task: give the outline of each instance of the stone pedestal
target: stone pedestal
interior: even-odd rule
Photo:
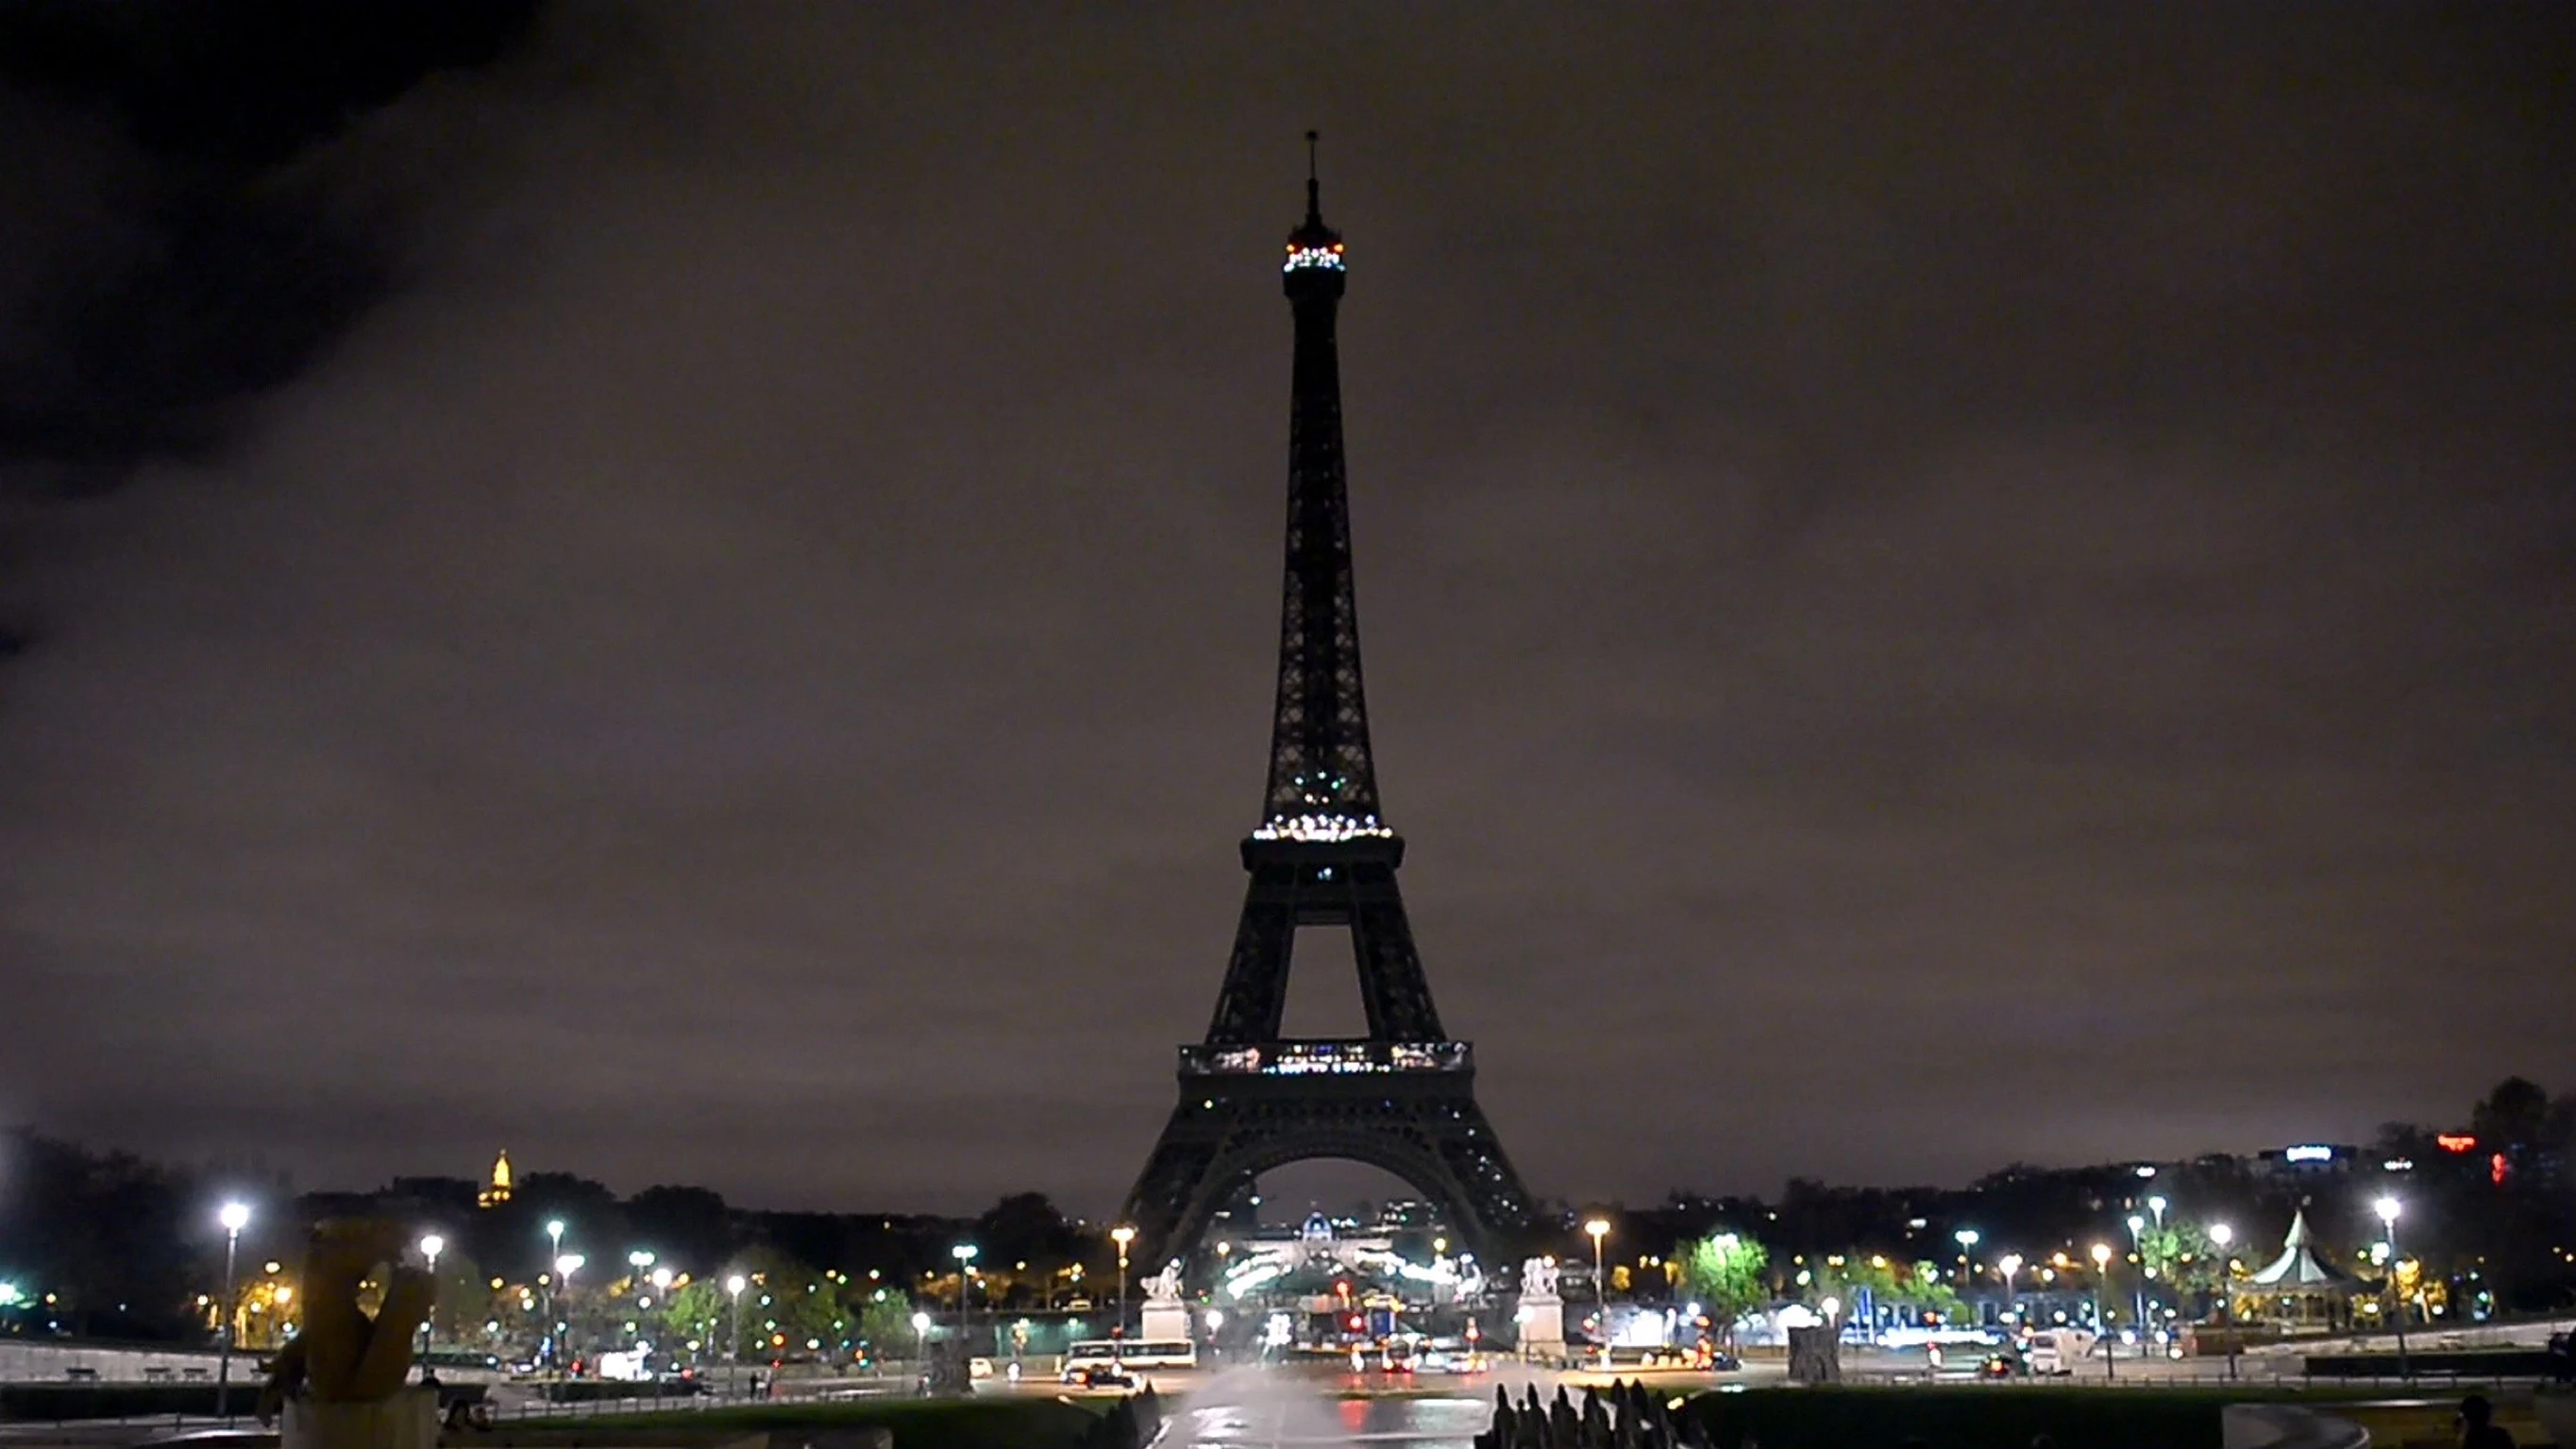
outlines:
[[[1535,1294],[1520,1295],[1515,1313],[1515,1321],[1519,1345],[1525,1355],[1561,1359],[1566,1353],[1565,1304],[1555,1293]]]
[[[350,1403],[323,1403],[291,1398],[283,1406],[280,1449],[437,1449],[439,1438],[437,1389],[426,1386],[409,1386],[380,1401]]]
[[[1148,1302],[1141,1307],[1138,1340],[1190,1340],[1193,1336],[1190,1310],[1184,1302]]]

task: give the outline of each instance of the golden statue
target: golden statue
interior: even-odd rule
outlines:
[[[287,1411],[286,1440],[327,1446],[390,1445],[410,1437],[394,1427],[395,1418],[368,1412],[389,1407],[405,1387],[413,1359],[413,1344],[434,1300],[434,1283],[426,1271],[403,1262],[410,1236],[403,1225],[386,1219],[326,1219],[313,1226],[303,1272],[304,1330],[278,1354],[258,1406],[263,1424]],[[380,1304],[372,1317],[360,1304],[370,1280],[382,1270]],[[430,1438],[435,1441],[434,1391],[424,1391]],[[358,1413],[338,1412],[313,1406],[347,1406]]]

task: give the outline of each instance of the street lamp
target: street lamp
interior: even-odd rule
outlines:
[[[424,1256],[431,1281],[435,1285],[436,1263],[445,1246],[445,1240],[440,1234],[433,1232],[424,1235],[420,1240],[419,1247]],[[434,1345],[435,1324],[433,1311],[425,1316],[422,1333],[422,1350],[424,1357]]]
[[[1610,1337],[1606,1304],[1606,1278],[1603,1266],[1603,1244],[1610,1227],[1607,1219],[1596,1217],[1585,1222],[1584,1230],[1591,1239],[1594,1251],[1596,1268],[1595,1275],[1596,1301],[1602,1345],[1602,1358],[1605,1369],[1610,1362],[1609,1343]]]
[[[979,1254],[979,1248],[972,1244],[960,1244],[952,1247],[951,1253],[959,1265],[960,1291],[959,1296],[961,1335],[967,1342],[970,1356],[970,1370],[973,1339],[972,1301],[969,1295],[973,1276],[973,1261]],[[971,1371],[969,1378],[971,1391]]]
[[[2127,1216],[2126,1223],[2132,1237],[2133,1251],[2139,1258],[2141,1272],[2133,1287],[2134,1316],[2141,1339],[2141,1354],[2146,1353],[2148,1342],[2148,1330],[2144,1292],[2147,1270],[2146,1260],[2143,1251],[2143,1233],[2146,1219],[2134,1213]]]
[[[911,1324],[916,1334],[916,1363],[926,1360],[926,1335],[932,1323],[931,1316],[925,1311],[916,1311],[911,1317]]]
[[[1960,1248],[1960,1267],[1959,1282],[1962,1295],[1967,1291],[1972,1274],[1971,1254],[1981,1235],[1975,1229],[1963,1228],[1954,1232],[1953,1236]]]
[[[547,1314],[546,1355],[550,1367],[560,1376],[562,1362],[561,1345],[555,1327],[559,1317],[557,1310],[558,1286],[550,1280],[547,1284],[546,1307]],[[552,1218],[543,1227],[550,1240],[548,1261],[562,1257],[561,1242],[567,1225],[561,1218]]]
[[[221,1343],[218,1376],[217,1413],[232,1423],[229,1407],[229,1368],[234,1346],[236,1321],[236,1267],[238,1238],[251,1219],[251,1208],[245,1203],[236,1200],[223,1203],[217,1218],[226,1232],[225,1281]]]
[[[2018,1270],[2025,1260],[2018,1254],[2006,1254],[1998,1260],[1996,1266],[2003,1276],[2006,1286],[2005,1314],[2009,1318],[2017,1316],[2017,1305],[2014,1301],[2014,1280]]]
[[[2401,1379],[2410,1378],[2406,1338],[2407,1304],[2399,1284],[2402,1261],[2395,1235],[2395,1224],[2401,1212],[2401,1203],[2392,1196],[2381,1196],[2373,1205],[2375,1213],[2383,1223],[2389,1247],[2389,1283],[2394,1303]]]
[[[1127,1278],[1129,1263],[1129,1247],[1136,1236],[1136,1228],[1123,1224],[1113,1228],[1110,1235],[1117,1248],[1117,1262],[1119,1277],[1117,1321],[1113,1326],[1113,1356],[1116,1357],[1116,1341],[1123,1340],[1127,1302]]]
[[[2106,1379],[2115,1377],[2115,1345],[2103,1316],[2101,1288],[2113,1251],[2107,1243],[2097,1242],[2091,1246],[2090,1255],[2096,1269],[2092,1294],[2096,1332],[2104,1348],[2106,1367]]]
[[[731,1301],[728,1355],[727,1391],[730,1396],[738,1391],[738,1367],[740,1336],[740,1299],[749,1282],[744,1275],[735,1272],[725,1280],[725,1287]]]
[[[2161,1195],[2151,1195],[2147,1200],[2147,1204],[2154,1217],[2157,1230],[2161,1233],[2163,1227],[2164,1215],[2168,1206],[2168,1199]]]
[[[2232,1227],[2224,1223],[2214,1223],[2207,1229],[2207,1236],[2217,1249],[2215,1271],[2218,1288],[2218,1310],[2220,1322],[2227,1338],[2227,1370],[2230,1381],[2237,1377],[2237,1347],[2232,1327],[2232,1300],[2231,1265],[2228,1249],[2233,1237]]]
[[[561,1254],[554,1261],[558,1299],[561,1309],[558,1324],[565,1340],[569,1340],[570,1281],[573,1274],[587,1262],[585,1256],[578,1253]],[[569,1345],[558,1344],[558,1372],[560,1376],[562,1347]]]

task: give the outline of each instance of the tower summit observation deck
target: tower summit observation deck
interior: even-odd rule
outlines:
[[[1491,1245],[1526,1219],[1529,1198],[1473,1097],[1473,1049],[1443,1032],[1395,881],[1404,843],[1384,821],[1370,742],[1361,669],[1335,326],[1348,275],[1344,242],[1324,219],[1311,161],[1305,219],[1288,235],[1281,280],[1294,320],[1289,480],[1281,635],[1270,756],[1262,815],[1240,848],[1250,879],[1223,985],[1204,1042],[1180,1048],[1179,1101],[1125,1208],[1149,1258],[1186,1254],[1220,1206],[1246,1196],[1256,1175],[1296,1160],[1338,1157],[1391,1171],[1439,1204],[1463,1238]],[[1281,1029],[1293,949],[1300,927],[1344,928],[1352,940],[1368,1034],[1357,1039],[1290,1040]]]

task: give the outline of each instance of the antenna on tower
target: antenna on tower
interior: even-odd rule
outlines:
[[[1309,148],[1309,173],[1308,186],[1309,200],[1308,219],[1311,224],[1320,225],[1320,206],[1317,161],[1318,131],[1311,129],[1304,134]]]

